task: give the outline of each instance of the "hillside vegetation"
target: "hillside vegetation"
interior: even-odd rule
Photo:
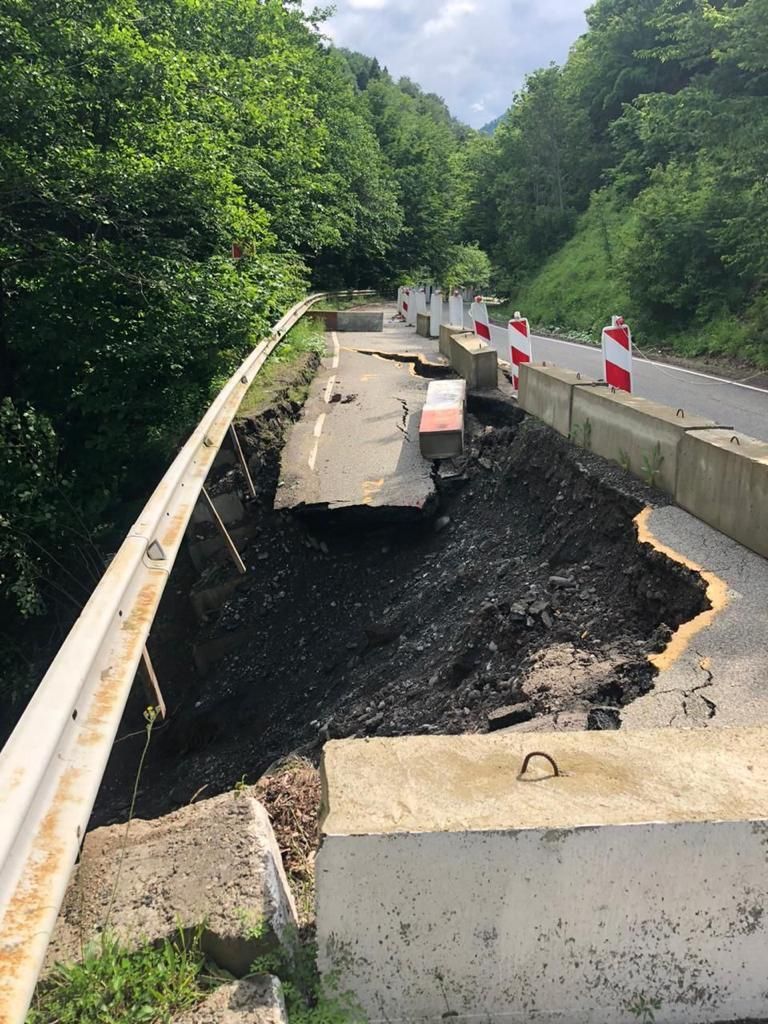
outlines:
[[[15,618],[57,607],[65,623],[82,604],[103,570],[105,557],[157,482],[162,470],[213,394],[279,314],[309,289],[394,282],[414,268],[442,269],[458,239],[461,144],[468,131],[452,119],[443,102],[404,79],[397,83],[374,61],[332,49],[322,35],[319,19],[303,15],[295,2],[277,0],[0,0],[0,403],[0,612],[11,636]],[[18,667],[20,651],[12,650],[7,662]]]
[[[564,67],[551,66],[532,74],[491,137],[479,137],[473,145],[471,182],[463,232],[491,253],[498,272],[497,287],[537,321],[580,330],[592,330],[613,312],[630,317],[639,338],[665,343],[689,353],[711,351],[768,364],[767,299],[768,248],[764,244],[768,220],[768,0],[598,0],[587,12],[588,32],[576,42]]]
[[[709,351],[768,364],[768,246],[768,0],[597,0],[565,65],[534,72],[489,135],[457,123],[442,100],[405,78],[395,81],[375,58],[335,49],[323,35],[323,13],[305,15],[294,0],[0,0],[0,613],[6,626],[0,648],[0,676],[12,677],[27,655],[13,640],[18,621],[47,611],[60,634],[86,600],[118,540],[217,388],[282,311],[310,288],[379,287],[385,292],[404,280],[491,287],[537,323],[591,333],[614,312],[629,318],[639,341],[665,342],[688,353]]]

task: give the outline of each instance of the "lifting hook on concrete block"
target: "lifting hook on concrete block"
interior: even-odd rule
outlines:
[[[678,408],[676,414],[677,417],[681,418],[685,418],[685,412],[683,408]]]
[[[550,755],[540,751],[533,751],[526,756],[517,779],[521,779],[526,773],[531,760],[536,757],[541,757],[548,761],[552,768],[555,777],[560,777],[563,775],[555,761]],[[528,780],[531,781],[542,781],[540,780]]]
[[[730,443],[736,442],[739,447],[740,445],[740,440],[738,436],[737,435],[733,435],[730,439]]]

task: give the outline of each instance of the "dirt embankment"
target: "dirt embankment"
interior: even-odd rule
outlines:
[[[662,649],[674,629],[706,607],[705,587],[699,577],[637,542],[633,517],[659,494],[532,421],[506,400],[475,402],[470,406],[468,451],[452,476],[441,479],[442,505],[435,520],[375,531],[335,531],[333,517],[309,524],[272,510],[284,432],[296,410],[280,400],[241,430],[259,493],[248,510],[254,534],[244,554],[250,575],[204,626],[173,632],[174,602],[186,601],[189,578],[170,593],[158,631],[169,661],[196,645],[236,632],[240,646],[200,678],[190,666],[181,678],[169,669],[165,682],[173,719],[154,738],[136,812],[151,817],[187,802],[196,794],[212,796],[244,777],[253,782],[272,761],[297,749],[313,757],[330,737],[478,731],[516,722],[518,728],[619,728],[622,707],[654,686],[647,654]],[[128,805],[127,767],[135,757],[138,740],[128,741],[110,769],[97,812],[98,821],[121,819]],[[229,470],[219,486],[241,486],[237,471]]]

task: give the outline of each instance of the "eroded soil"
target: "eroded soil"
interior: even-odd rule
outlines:
[[[250,573],[220,611],[199,627],[189,615],[188,594],[198,578],[186,561],[176,568],[154,635],[153,650],[171,713],[169,722],[154,734],[139,793],[137,815],[151,817],[258,777],[274,760],[296,751],[315,758],[325,740],[332,737],[482,731],[507,724],[522,728],[620,728],[622,707],[654,686],[647,654],[662,649],[675,628],[708,606],[701,578],[637,542],[633,519],[646,504],[661,498],[624,473],[525,417],[509,399],[473,401],[466,457],[440,480],[441,508],[420,524],[373,527],[369,520],[335,529],[333,514],[307,521],[272,510],[284,434],[297,410],[285,396],[240,429],[258,491],[248,510],[254,535],[242,553]],[[97,807],[95,822],[124,820],[142,739],[139,694],[128,711]],[[192,648],[228,634],[236,635],[239,647],[201,676],[193,667]],[[239,471],[229,469],[213,489],[243,488]],[[206,587],[229,577],[227,566],[207,573]]]

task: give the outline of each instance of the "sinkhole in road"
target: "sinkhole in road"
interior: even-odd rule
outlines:
[[[136,811],[148,818],[230,788],[243,777],[252,782],[276,760],[297,751],[315,757],[328,738],[474,732],[501,727],[520,729],[619,729],[623,707],[654,686],[654,671],[647,656],[664,648],[674,630],[709,606],[702,578],[638,540],[634,519],[646,505],[664,497],[524,415],[510,399],[471,398],[466,452],[449,473],[437,474],[440,508],[420,522],[382,524],[347,519],[340,529],[332,512],[310,519],[273,510],[281,445],[296,408],[286,399],[240,425],[258,493],[249,506],[249,538],[242,552],[250,573],[239,581],[225,562],[199,579],[188,564],[176,568],[153,637],[153,653],[172,714],[153,739]],[[97,806],[96,823],[124,820],[141,734],[138,696],[128,710]],[[189,592],[216,594],[202,624],[189,613]],[[211,485],[215,491],[244,488],[238,470],[229,468]]]

